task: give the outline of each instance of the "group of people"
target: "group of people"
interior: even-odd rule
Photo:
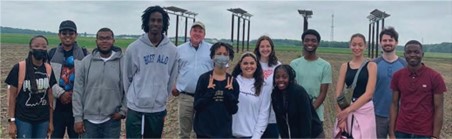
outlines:
[[[197,138],[325,138],[324,119],[324,108],[323,104],[332,81],[332,69],[330,63],[318,56],[316,51],[319,47],[321,36],[316,30],[310,29],[304,32],[301,36],[303,55],[287,64],[281,63],[276,56],[274,43],[270,37],[265,35],[258,38],[254,52],[243,52],[235,64],[230,63],[235,57],[231,44],[220,42],[212,44],[205,41],[206,27],[201,21],[194,22],[190,30],[190,41],[176,47],[165,34],[169,25],[169,15],[159,6],[150,6],[142,14],[142,28],[145,33],[129,45],[123,54],[120,47],[114,45],[115,39],[113,31],[107,27],[99,29],[96,36],[97,47],[90,53],[76,44],[77,28],[73,21],[67,20],[60,24],[58,36],[62,42],[55,48],[47,50],[49,44],[45,36],[36,36],[30,39],[28,57],[14,66],[5,81],[8,85],[8,112],[9,134],[14,138],[63,138],[66,132],[69,138],[120,138],[121,119],[126,119],[126,138],[161,138],[166,114],[166,106],[169,95],[177,96],[179,104],[179,138],[190,138],[193,129]],[[443,113],[443,95],[446,90],[444,81],[440,74],[422,63],[423,51],[421,43],[415,40],[408,41],[404,47],[404,59],[397,56],[395,50],[398,43],[398,33],[392,28],[386,28],[380,34],[380,44],[383,51],[380,57],[370,60],[363,55],[367,47],[365,37],[360,34],[353,34],[348,45],[352,52],[352,60],[341,65],[336,85],[335,96],[339,98],[346,90],[351,89],[350,99],[346,99],[348,106],[336,105],[336,121],[334,127],[334,138],[423,138],[438,138],[442,127]]]

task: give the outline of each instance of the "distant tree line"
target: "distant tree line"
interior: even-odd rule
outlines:
[[[452,42],[441,42],[443,43],[435,44],[424,44],[423,47],[424,51],[427,52],[433,52],[448,53],[452,53]],[[293,46],[297,47],[302,45],[302,42],[298,40],[278,39],[274,39],[273,41],[276,47],[277,46]],[[327,41],[326,41],[321,41],[320,44],[321,47],[325,47],[342,48],[348,48],[349,46],[348,42]],[[399,45],[396,50],[403,51],[403,45]],[[256,42],[256,40],[254,40],[250,42],[253,44],[257,43]]]
[[[25,29],[14,28],[8,27],[4,27],[0,26],[1,30],[1,33],[5,33],[28,34],[34,34],[49,35],[53,35],[58,34],[53,32],[37,30]],[[424,51],[429,52],[431,52],[452,53],[452,42],[442,42],[444,43],[436,44],[425,44],[424,47]],[[273,41],[276,47],[280,46],[289,47],[298,47],[302,45],[302,43],[300,40],[280,39],[273,39]],[[348,48],[348,42],[328,41],[321,41],[320,44],[321,47],[346,48]],[[220,41],[230,43],[230,39],[220,39],[220,40],[213,38],[206,38],[206,41],[211,42],[215,42]],[[119,38],[137,38],[141,35],[125,35],[121,34],[123,35],[117,35],[114,37]],[[178,40],[178,44],[182,44],[184,41],[184,37],[179,37]],[[253,47],[255,46],[257,40],[251,40],[250,42],[250,46]],[[399,45],[396,50],[403,51],[403,45]],[[173,37],[169,37],[173,40],[176,39]],[[234,45],[238,42],[234,42],[233,46]],[[241,46],[242,42],[240,42]],[[246,46],[246,41],[245,44]]]
[[[36,34],[45,35],[54,35],[58,33],[55,33],[48,31],[35,30],[27,29],[21,29],[17,28],[5,27],[0,26],[1,32],[2,33],[7,33],[24,34],[34,34],[38,35]]]

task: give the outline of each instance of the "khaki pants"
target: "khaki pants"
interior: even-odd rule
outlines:
[[[194,111],[193,107],[194,97],[186,94],[180,94],[179,97],[179,122],[180,128],[179,137],[184,139],[185,138],[190,138],[190,137],[192,130],[193,125]]]

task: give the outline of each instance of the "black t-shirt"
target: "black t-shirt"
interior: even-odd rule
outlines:
[[[47,76],[45,65],[38,67],[34,67],[34,72],[38,89],[38,92],[31,92],[31,88],[30,77],[26,71],[25,79],[22,86],[18,95],[16,98],[15,117],[19,119],[32,122],[37,121],[44,121],[49,120],[49,105],[53,104],[49,104],[48,97],[47,89],[56,84],[55,76],[52,70],[50,80]],[[5,81],[6,84],[13,86],[17,88],[18,87],[19,65],[20,64],[16,64],[12,69],[7,77]]]
[[[73,52],[74,48],[73,46],[72,49],[68,50],[70,51],[63,50],[64,54],[65,59],[66,58],[70,56],[73,56]]]

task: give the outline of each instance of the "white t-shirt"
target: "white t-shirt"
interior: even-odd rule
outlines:
[[[270,93],[270,95],[273,89],[273,85],[274,69],[279,65],[281,65],[281,61],[280,63],[278,60],[277,65],[274,65],[271,67],[268,66],[268,63],[267,63],[260,61],[260,63],[264,73],[264,78],[266,85],[270,86],[269,91]],[[270,107],[270,114],[268,122],[270,124],[276,124],[276,117],[273,109],[271,105]]]
[[[268,88],[272,86],[264,85],[261,92],[259,96],[256,95],[254,86],[255,78],[246,78],[238,74],[237,79],[236,79],[240,87],[238,109],[237,113],[233,115],[232,130],[234,137],[248,137],[252,136],[252,138],[261,138],[262,134],[264,133],[266,128],[268,124],[268,118],[270,111],[270,104],[271,100],[270,95],[271,95]]]
[[[112,58],[112,56],[117,52],[113,51],[112,51],[111,55],[107,58],[99,57],[105,62]]]

